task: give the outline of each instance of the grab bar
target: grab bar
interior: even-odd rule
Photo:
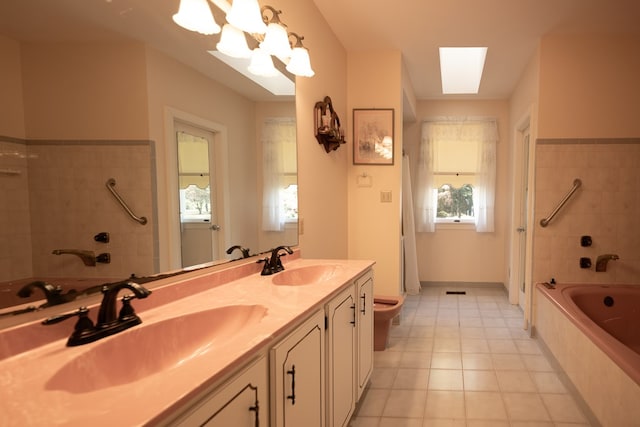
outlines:
[[[125,202],[117,192],[114,187],[115,187],[116,183],[115,179],[111,178],[106,181],[106,186],[116,199],[130,216],[136,221],[143,225],[147,224],[147,218],[143,216],[141,217],[136,216]]]
[[[574,193],[582,184],[580,179],[576,178],[573,182],[573,186],[570,190],[560,202],[556,208],[553,211],[547,218],[543,218],[540,222],[541,227],[546,227],[559,211],[565,204]]]

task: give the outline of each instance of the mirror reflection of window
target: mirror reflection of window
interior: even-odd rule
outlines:
[[[270,118],[264,121],[262,133],[263,171],[263,216],[262,227],[264,231],[283,231],[286,223],[297,221],[297,176],[296,153],[296,123],[294,118]]]

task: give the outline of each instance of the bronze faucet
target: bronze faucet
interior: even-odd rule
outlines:
[[[145,298],[152,293],[143,286],[131,281],[123,281],[111,284],[104,285],[102,289],[103,297],[95,326],[88,316],[89,310],[85,307],[81,307],[77,310],[70,313],[54,316],[43,321],[42,325],[51,325],[75,316],[79,317],[73,332],[67,342],[67,346],[76,346],[96,341],[100,339],[117,333],[142,323],[141,319],[137,316],[130,302],[131,298]],[[117,316],[116,311],[117,295],[121,289],[130,289],[134,295],[125,295],[122,299],[122,308]]]
[[[607,268],[608,261],[611,260],[618,260],[619,256],[616,254],[603,254],[605,255],[600,255],[597,257],[596,266],[596,272],[605,272]]]
[[[57,255],[69,254],[78,256],[83,262],[87,266],[96,266],[96,262],[105,263],[110,263],[110,253],[103,253],[96,256],[93,251],[73,249],[56,249],[52,251],[52,254]]]

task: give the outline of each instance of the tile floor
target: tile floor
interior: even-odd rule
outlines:
[[[351,427],[528,427],[583,427],[591,425],[577,402],[562,383],[536,341],[523,328],[523,315],[519,307],[510,305],[503,287],[458,286],[423,287],[420,295],[407,297],[403,308],[401,324],[391,326],[389,347],[383,352],[374,352],[374,369],[369,388],[350,423]],[[465,291],[467,295],[447,295],[446,291]]]

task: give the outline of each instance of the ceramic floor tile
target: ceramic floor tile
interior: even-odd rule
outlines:
[[[351,419],[349,423],[349,427],[379,427],[380,417],[362,417],[358,416]]]
[[[466,427],[467,425],[465,419],[424,419],[423,423],[423,427]]]
[[[430,369],[428,388],[430,390],[463,390],[463,383],[462,370],[434,369]]]
[[[358,411],[358,417],[378,417],[382,415],[385,404],[390,394],[390,389],[369,389],[367,392],[366,397],[360,404]]]
[[[349,425],[353,427],[589,427],[586,418],[553,369],[552,365],[541,351],[537,341],[529,336],[529,332],[523,329],[522,312],[519,307],[510,305],[503,290],[473,287],[466,289],[467,295],[444,295],[445,287],[423,288],[421,295],[406,297],[400,325],[393,325],[387,351],[374,353],[374,370],[369,387]]]
[[[384,407],[382,414],[383,417],[397,417],[422,418],[423,414],[427,395],[426,391],[410,390],[394,390],[389,396]]]
[[[536,387],[539,393],[567,393],[567,390],[555,372],[532,372],[531,376]]]
[[[429,373],[429,369],[412,369],[400,368],[398,371],[392,386],[393,389],[403,389],[426,390],[428,385]]]
[[[485,353],[481,354],[467,353],[462,353],[462,361],[463,369],[468,370],[493,370],[493,360],[491,355]]]
[[[510,420],[531,421],[551,421],[550,417],[542,400],[539,394],[535,393],[504,393],[503,398],[509,418]]]
[[[379,388],[387,389],[392,387],[394,381],[399,369],[393,368],[378,367],[378,368],[373,369],[371,376],[370,383],[370,387],[374,389]]]
[[[486,339],[467,338],[461,338],[461,349],[463,353],[489,353],[489,345]]]
[[[462,369],[462,357],[461,353],[457,352],[436,352],[432,354],[431,361],[431,369]]]
[[[522,370],[526,369],[524,363],[522,359],[519,355],[515,354],[492,354],[492,358],[495,370]]]
[[[464,391],[499,391],[498,381],[494,371],[468,370],[463,371]]]
[[[401,358],[399,362],[398,367],[407,368],[430,368],[431,364],[432,354],[431,352],[415,351],[406,351],[402,353]]]
[[[502,353],[500,354],[508,353],[506,354],[518,353],[517,347],[511,339],[507,340],[497,339],[488,339],[488,343],[491,353]]]
[[[422,418],[392,418],[384,417],[380,419],[378,427],[423,427],[423,422]]]
[[[499,386],[502,392],[536,392],[537,390],[533,381],[528,371],[496,371]]]
[[[432,391],[430,390],[427,395],[425,410],[424,415],[425,419],[465,419],[465,410],[464,393],[461,391]]]
[[[468,419],[499,420],[507,420],[507,415],[501,394],[497,392],[481,392],[465,391],[465,397],[466,415]]]

